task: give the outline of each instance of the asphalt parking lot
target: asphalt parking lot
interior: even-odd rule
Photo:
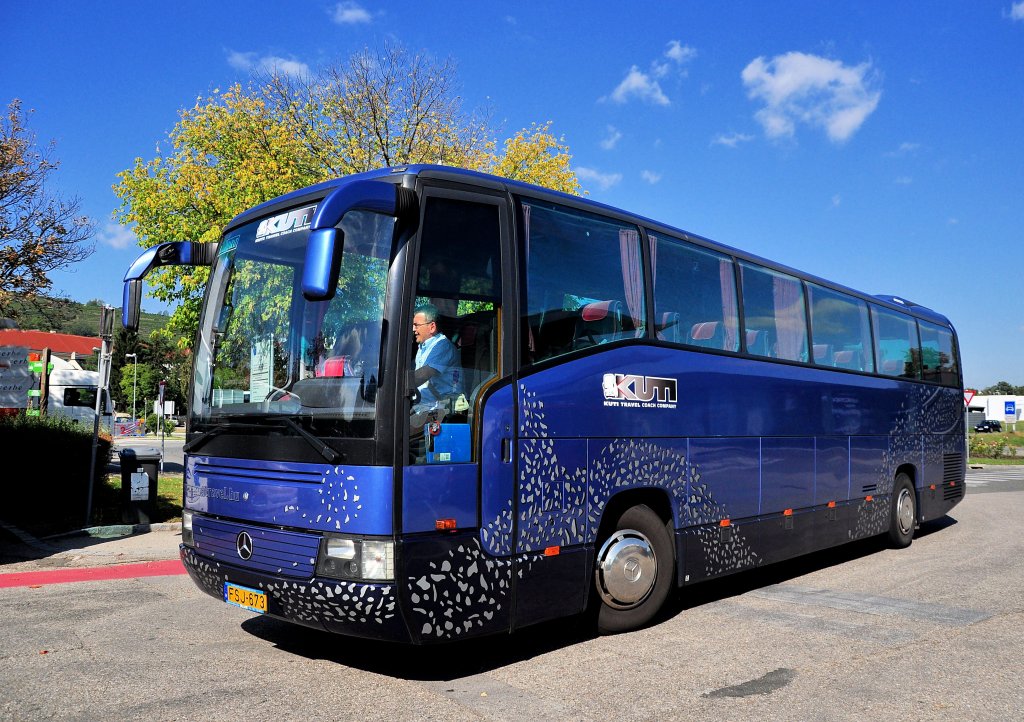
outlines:
[[[0,719],[127,719],[324,718],[343,719],[876,719],[1018,719],[1024,706],[1020,681],[1024,632],[1024,469],[970,471],[967,498],[946,518],[922,528],[909,550],[893,550],[872,539],[681,591],[656,625],[627,635],[597,638],[572,620],[543,625],[518,634],[439,647],[406,648],[335,637],[245,613],[201,594],[184,575],[0,588],[6,621],[0,631]],[[89,540],[31,560],[4,556],[0,573],[175,557],[178,536],[171,530],[118,541]]]

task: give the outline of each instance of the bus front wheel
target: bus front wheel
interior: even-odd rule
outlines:
[[[602,634],[612,634],[636,629],[650,621],[663,605],[668,596],[674,576],[674,554],[672,537],[670,532],[671,522],[666,523],[647,505],[637,505],[624,510],[615,522],[613,530],[602,542],[596,559],[595,584],[598,600],[597,621],[598,631]]]
[[[889,540],[895,548],[904,548],[909,546],[912,540],[916,523],[916,498],[913,483],[908,475],[901,472],[896,477],[892,497],[889,533]]]

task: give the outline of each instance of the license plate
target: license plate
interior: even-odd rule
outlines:
[[[239,586],[225,581],[224,586],[224,598],[227,603],[240,607],[244,609],[262,614],[267,612],[267,594],[250,588]]]

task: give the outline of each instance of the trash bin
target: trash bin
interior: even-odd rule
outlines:
[[[157,488],[161,454],[158,448],[126,448],[119,451],[121,479],[122,518],[124,523],[137,524],[135,523],[149,524],[154,513],[157,496]]]

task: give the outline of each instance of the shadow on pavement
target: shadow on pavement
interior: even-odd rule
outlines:
[[[416,646],[346,637],[295,625],[276,619],[262,616],[247,620],[240,625],[246,632],[275,645],[278,649],[310,659],[318,659],[395,678],[422,681],[441,681],[454,680],[486,672],[593,639],[597,634],[588,629],[583,617],[557,620],[530,627],[510,635],[499,635],[434,645]]]
[[[263,616],[249,619],[242,623],[242,629],[282,650],[311,659],[320,659],[390,677],[421,681],[447,681],[487,672],[559,649],[592,640],[598,635],[588,614],[571,618],[555,620],[521,630],[509,635],[500,635],[436,645],[414,646],[345,637]],[[884,536],[878,536],[677,590],[652,624],[658,624],[698,607],[792,580],[817,571],[875,554],[890,548]],[[953,526],[958,522],[950,516],[921,525],[914,538],[920,538]]]

